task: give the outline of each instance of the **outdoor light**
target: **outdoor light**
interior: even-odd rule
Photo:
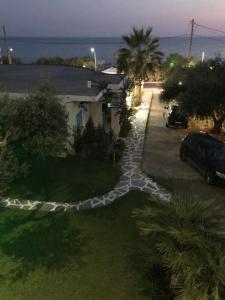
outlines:
[[[179,86],[183,85],[183,83],[184,82],[180,81],[178,83]]]
[[[7,48],[8,63],[8,64],[12,64],[13,62],[12,63],[12,58],[13,48],[9,47],[11,48]]]
[[[94,48],[92,48],[89,50],[93,53],[94,57],[95,71],[97,70],[97,65],[96,52]]]

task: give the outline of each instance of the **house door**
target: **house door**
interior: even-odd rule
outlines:
[[[77,120],[75,120],[77,128],[78,127],[82,127],[83,125],[83,114],[81,109],[80,112],[76,115],[75,119]]]

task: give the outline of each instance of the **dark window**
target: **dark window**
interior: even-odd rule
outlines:
[[[210,148],[208,152],[209,154],[209,158],[213,160],[225,161],[225,146],[221,146],[223,147],[216,147]]]

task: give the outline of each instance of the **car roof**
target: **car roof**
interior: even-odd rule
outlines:
[[[210,134],[206,132],[201,131],[199,132],[193,132],[189,134],[190,136],[198,138],[201,143],[207,146],[219,147],[223,147],[225,146],[225,142],[216,138]]]

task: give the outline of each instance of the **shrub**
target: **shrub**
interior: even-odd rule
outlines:
[[[114,160],[115,158],[115,161],[119,161],[121,159],[123,152],[123,151],[125,147],[124,141],[122,139],[118,139],[114,142],[113,147],[112,153],[113,159]]]
[[[0,185],[4,187],[19,175],[27,173],[28,167],[34,160],[39,159],[43,160],[50,156],[61,154],[67,141],[68,132],[67,131],[67,115],[65,110],[59,102],[56,96],[52,95],[46,86],[42,86],[38,91],[23,98],[17,99],[13,98],[8,95],[2,95],[0,98],[0,159]]]
[[[92,118],[89,118],[88,122],[87,122],[83,131],[83,133],[81,128],[76,128],[74,133],[74,149],[77,155],[83,157],[100,160],[105,160],[109,158],[110,154],[110,147],[112,144],[113,133],[112,132],[108,133],[104,130],[103,126],[99,125],[96,129],[94,126]]]

